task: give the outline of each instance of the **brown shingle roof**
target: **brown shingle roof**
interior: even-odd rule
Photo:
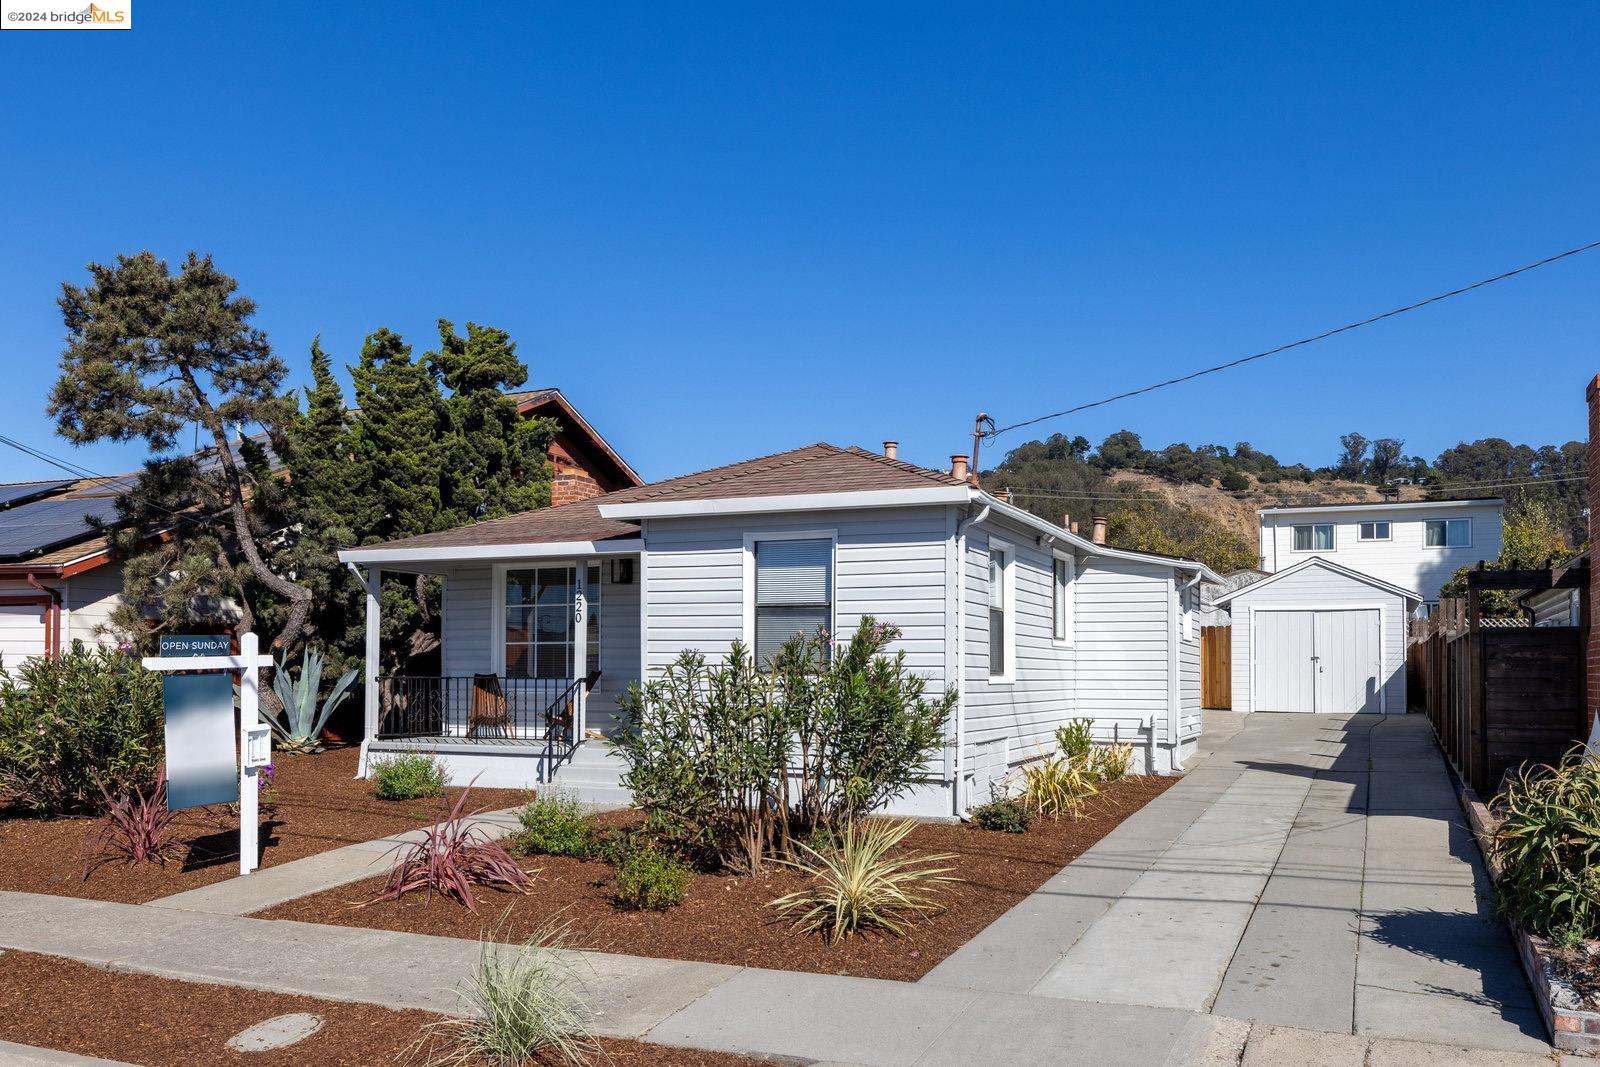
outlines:
[[[960,486],[964,484],[946,473],[931,470],[855,447],[841,448],[824,442],[815,444],[558,506],[487,520],[469,526],[385,543],[385,548],[423,548],[603,540],[638,536],[638,524],[605,519],[599,515],[598,505],[666,500],[698,500]]]

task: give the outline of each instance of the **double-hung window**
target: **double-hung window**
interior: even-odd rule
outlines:
[[[819,630],[831,630],[833,598],[833,541],[826,538],[757,540],[754,544],[755,570],[754,613],[754,650],[758,664],[765,664],[791,639],[798,635],[814,637]]]
[[[1334,549],[1334,528],[1332,524],[1306,524],[1293,526],[1293,551],[1330,551]]]
[[[1013,609],[1013,591],[1011,583],[1011,554],[1007,549],[991,548],[989,555],[989,676],[992,681],[1008,681],[1011,676],[1013,630],[1012,623]]]
[[[1075,576],[1075,560],[1071,558],[1054,558],[1052,610],[1053,622],[1053,640],[1070,645],[1073,635],[1073,593],[1072,582]]]
[[[1387,541],[1391,539],[1391,525],[1389,521],[1364,521],[1359,524],[1359,541]]]
[[[1471,520],[1466,518],[1458,519],[1431,519],[1425,521],[1425,545],[1430,548],[1467,547],[1471,546]]]

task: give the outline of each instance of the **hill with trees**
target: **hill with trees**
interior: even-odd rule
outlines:
[[[980,474],[985,489],[1010,491],[1016,504],[1052,521],[1106,514],[1110,521],[1109,541],[1116,546],[1198,558],[1222,572],[1258,565],[1257,508],[1277,506],[1498,496],[1506,498],[1508,522],[1536,509],[1544,544],[1553,539],[1573,549],[1587,541],[1586,444],[1575,440],[1559,445],[1530,446],[1492,437],[1463,442],[1430,459],[1405,452],[1403,438],[1344,434],[1332,463],[1319,467],[1283,462],[1243,441],[1234,445],[1173,443],[1159,449],[1147,448],[1139,434],[1127,428],[1108,435],[1097,448],[1082,436],[1055,435],[1016,446],[997,466]]]

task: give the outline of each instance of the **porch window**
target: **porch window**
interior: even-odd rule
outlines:
[[[572,565],[511,570],[506,573],[505,667],[507,678],[572,679],[575,643],[573,608],[576,590],[575,569]],[[597,564],[585,567],[583,591],[586,599],[586,674],[600,670],[600,620],[601,608],[600,569]]]
[[[765,664],[789,640],[797,635],[811,636],[832,626],[832,566],[833,546],[831,539],[776,539],[755,541],[755,621],[754,652],[758,663]]]

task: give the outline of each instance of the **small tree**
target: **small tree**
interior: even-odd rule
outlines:
[[[1371,442],[1357,431],[1340,436],[1341,453],[1336,469],[1339,476],[1358,481],[1367,471],[1367,454]]]
[[[186,426],[204,428],[213,450],[205,463],[190,456],[151,462],[122,502],[121,548],[145,555],[143,561],[127,568],[129,610],[156,603],[163,611],[162,623],[185,620],[228,597],[236,600],[246,628],[255,625],[251,585],[288,606],[271,646],[282,653],[297,642],[311,605],[311,591],[270,568],[261,543],[274,529],[253,520],[246,501],[269,474],[265,451],[230,440],[229,427],[259,426],[277,443],[292,412],[292,402],[280,392],[287,368],[271,352],[265,333],[250,324],[256,305],[207,257],[190,252],[175,276],[164,261],[147,251],[117,258],[115,265],[90,264],[91,284],[84,288],[64,283],[60,305],[69,337],[47,408],[62,436],[79,445],[103,441],[143,440],[155,454],[169,452]],[[178,527],[182,536],[166,545],[146,549],[138,538],[157,524]],[[162,579],[177,570],[176,597],[168,595]],[[123,627],[140,637],[144,627]]]
[[[1370,470],[1376,484],[1385,485],[1391,473],[1402,461],[1404,440],[1396,438],[1382,438],[1373,442],[1370,464]]]
[[[1491,566],[1498,570],[1537,569],[1549,564],[1565,562],[1575,554],[1561,526],[1542,502],[1531,501],[1506,517],[1503,525],[1501,551]],[[1484,616],[1513,618],[1522,614],[1515,593],[1501,590],[1485,590],[1480,593],[1480,610]],[[1467,596],[1467,577],[1472,567],[1464,566],[1457,569],[1441,588],[1441,596],[1458,598]]]

